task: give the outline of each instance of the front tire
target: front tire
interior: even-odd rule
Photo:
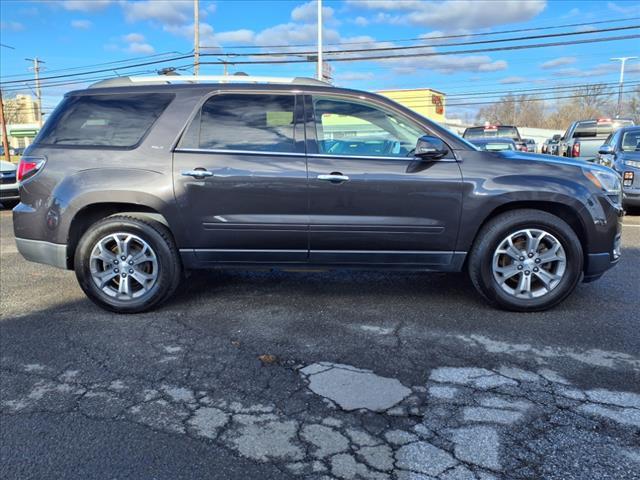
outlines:
[[[522,209],[504,213],[490,220],[480,231],[471,252],[468,264],[469,275],[476,289],[491,303],[504,309],[521,312],[546,310],[560,303],[575,289],[582,275],[584,258],[581,243],[572,228],[560,218],[547,212],[530,209]]]
[[[178,285],[181,278],[182,269],[179,255],[169,230],[160,223],[150,220],[119,215],[106,218],[92,225],[81,238],[76,251],[74,263],[76,276],[81,288],[90,299],[102,308],[119,313],[137,313],[149,310],[158,305],[172,295]]]

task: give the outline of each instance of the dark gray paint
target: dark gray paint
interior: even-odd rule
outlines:
[[[327,87],[296,85],[157,85],[84,90],[69,95],[172,91],[176,96],[137,149],[60,148],[39,146],[37,139],[25,154],[48,157],[44,169],[21,186],[21,204],[14,210],[15,234],[21,238],[67,246],[68,267],[74,254],[69,234],[72,222],[89,210],[110,203],[110,211],[142,211],[159,213],[172,231],[187,268],[237,265],[334,267],[339,266],[400,268],[450,271],[460,269],[481,225],[497,210],[512,206],[565,207],[581,230],[580,235],[586,255],[586,273],[589,280],[603,273],[613,262],[612,250],[619,235],[621,207],[596,189],[582,174],[581,163],[530,154],[478,152],[463,140],[421,116],[379,95]],[[198,107],[210,96],[224,91],[286,93],[305,96],[305,112],[297,111],[299,129],[305,126],[307,154],[290,154],[190,151],[176,149],[179,137]],[[411,118],[429,135],[441,138],[452,151],[440,161],[371,157],[355,158],[318,156],[311,124],[308,97],[316,93],[359,97]],[[350,181],[336,184],[317,180],[318,175],[338,172],[348,176]],[[215,175],[202,179],[181,176],[181,172],[199,167],[208,169]]]

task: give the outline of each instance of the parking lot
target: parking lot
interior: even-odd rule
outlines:
[[[545,313],[515,314],[491,309],[481,300],[464,275],[367,273],[197,272],[184,282],[175,298],[155,312],[132,316],[113,315],[94,306],[82,293],[72,273],[24,261],[14,246],[10,211],[0,211],[1,388],[0,409],[1,478],[274,479],[284,478],[395,479],[482,479],[499,478],[640,479],[640,216],[625,217],[622,262],[599,281],[583,285],[561,306]]]

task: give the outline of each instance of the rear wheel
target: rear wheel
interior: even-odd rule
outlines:
[[[75,255],[75,270],[80,286],[90,299],[103,308],[120,313],[136,313],[149,310],[168,298],[175,290],[181,278],[181,265],[179,255],[169,231],[159,223],[126,216],[113,216],[102,220],[90,227],[80,240]]]
[[[515,210],[498,216],[485,225],[479,234],[469,259],[469,274],[478,291],[492,303],[503,308],[516,311],[539,311],[553,307],[566,298],[575,288],[581,277],[583,269],[583,254],[580,241],[570,226],[557,216],[539,210]]]

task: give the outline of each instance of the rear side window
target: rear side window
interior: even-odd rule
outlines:
[[[172,94],[154,94],[110,95],[96,95],[76,96],[68,98],[56,113],[45,125],[38,143],[50,145],[106,147],[132,147],[138,144],[174,97]]]
[[[295,131],[295,95],[245,94],[220,94],[212,97],[206,102],[185,133],[180,144],[180,148],[194,148],[214,150],[238,150],[264,152],[296,152]]]

